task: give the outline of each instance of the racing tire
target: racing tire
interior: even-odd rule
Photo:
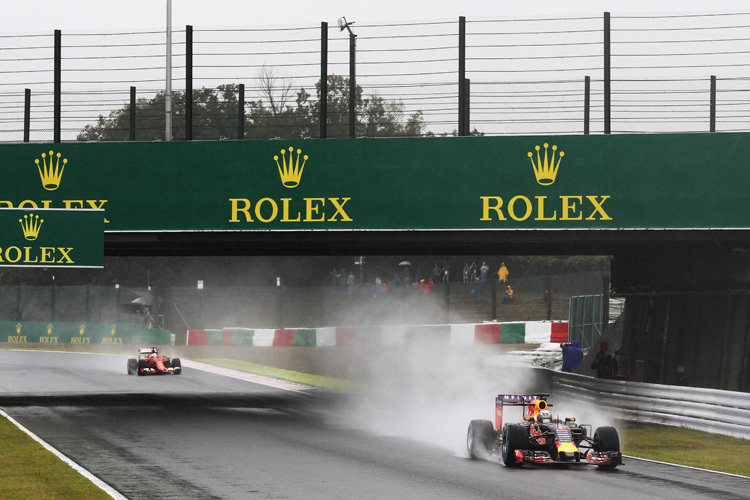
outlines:
[[[171,361],[171,365],[174,369],[173,373],[177,375],[181,374],[181,362],[179,358],[172,358]]]
[[[138,360],[133,358],[127,360],[127,372],[129,376],[138,372]]]
[[[143,369],[147,367],[147,361],[143,359],[139,359],[138,361],[137,359],[138,365],[138,367],[136,372],[138,376],[144,375]]]
[[[503,463],[507,466],[515,466],[522,465],[523,461],[518,461],[515,454],[516,450],[525,450],[527,446],[528,442],[527,432],[525,427],[521,425],[516,424],[504,426],[502,438],[502,455]]]
[[[472,420],[468,428],[467,435],[467,450],[471,459],[484,459],[490,454],[490,450],[495,437],[495,430],[491,421],[487,420]]]
[[[593,450],[599,452],[608,452],[612,451],[616,452],[620,452],[620,444],[618,432],[614,427],[608,426],[604,426],[596,429],[594,435]],[[614,469],[618,464],[603,464],[597,466],[601,469]]]

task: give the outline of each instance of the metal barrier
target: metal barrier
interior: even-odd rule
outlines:
[[[552,372],[552,390],[557,395],[578,400],[584,400],[602,407],[616,408],[622,419],[629,421],[679,426],[708,432],[724,434],[750,440],[750,393],[698,388],[592,378],[574,374]]]

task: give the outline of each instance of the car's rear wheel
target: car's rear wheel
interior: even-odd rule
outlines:
[[[179,358],[172,358],[171,361],[171,365],[174,369],[174,374],[181,374],[181,362]]]
[[[517,460],[515,450],[525,450],[528,443],[526,428],[521,425],[514,424],[505,426],[503,430],[502,441],[502,455],[503,461],[506,466],[522,465],[522,461]]]
[[[140,375],[138,376],[145,375],[143,371],[148,365],[147,361],[143,359],[139,359],[137,360],[138,364],[137,375]]]
[[[467,435],[467,448],[470,458],[475,459],[479,459],[486,458],[492,445],[492,442],[495,438],[495,431],[492,422],[488,420],[472,420],[468,428]]]
[[[138,372],[138,360],[136,359],[132,358],[127,360],[127,371],[128,375],[131,375]]]
[[[614,427],[608,426],[604,426],[596,429],[594,436],[593,446],[593,450],[599,452],[620,452],[620,445],[618,432]],[[608,464],[597,465],[600,469],[612,469],[618,466],[612,463]]]

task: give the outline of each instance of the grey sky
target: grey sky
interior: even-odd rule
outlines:
[[[473,0],[462,2],[454,0],[381,0],[377,2],[358,0],[285,0],[281,2],[268,2],[241,0],[225,0],[213,3],[202,0],[172,0],[172,26],[181,27],[187,24],[198,26],[253,26],[264,25],[317,24],[323,20],[333,24],[341,15],[360,24],[391,21],[453,19],[461,15],[476,19],[527,16],[598,14],[605,11],[616,13],[718,12],[750,10],[748,0],[716,0],[710,3],[702,0],[539,0],[524,2],[504,0]],[[164,28],[166,16],[166,0],[130,0],[126,1],[80,0],[26,0],[19,3],[5,0],[0,8],[0,33],[27,33],[47,32],[54,29],[69,30],[108,30],[124,28]]]

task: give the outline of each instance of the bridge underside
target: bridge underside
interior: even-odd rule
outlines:
[[[750,230],[737,230],[465,230],[337,231],[168,232],[109,232],[105,234],[105,256],[165,255],[399,255],[403,254],[426,255],[442,254],[449,255],[497,253],[505,255],[625,255],[647,251],[673,251],[684,252],[689,248],[724,249],[750,248]]]
[[[750,230],[675,230],[463,231],[413,231],[228,232],[182,232],[106,233],[105,256],[119,256],[362,255],[612,255],[611,284],[613,293],[627,297],[622,345],[610,349],[624,348],[634,362],[634,378],[651,383],[672,383],[677,366],[685,366],[691,375],[691,385],[730,390],[750,391]]]

